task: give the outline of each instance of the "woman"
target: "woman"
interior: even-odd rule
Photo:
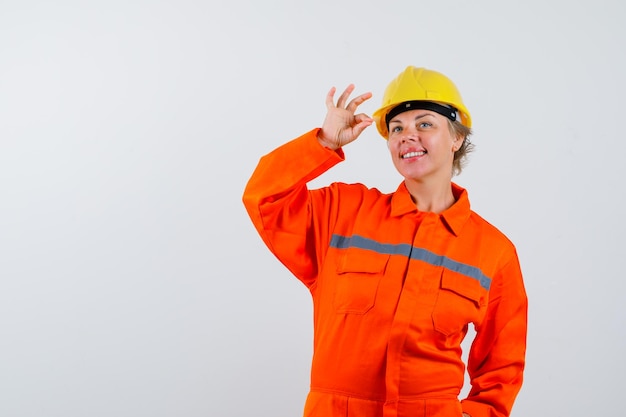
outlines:
[[[328,111],[321,129],[314,129],[263,157],[248,183],[242,199],[253,222],[268,248],[311,291],[314,308],[314,347],[310,390],[303,413],[307,417],[446,417],[466,415],[473,417],[507,417],[522,383],[526,344],[527,300],[515,247],[503,234],[471,210],[466,190],[451,182],[453,174],[459,172],[470,148],[471,118],[455,85],[440,72],[409,66],[387,86],[381,108],[370,117],[355,110],[372,95],[368,92],[348,101],[354,87],[349,85],[334,104],[334,88],[328,93],[326,103]],[[405,178],[394,193],[385,194],[360,184],[334,183],[321,189],[309,190],[305,184],[344,159],[342,147],[355,140],[372,122],[387,141],[394,167]],[[472,387],[468,397],[459,402],[465,367],[461,357],[461,343],[472,323],[476,332],[466,364]]]

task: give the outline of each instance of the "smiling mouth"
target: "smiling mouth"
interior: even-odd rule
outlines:
[[[406,159],[416,157],[422,156],[426,154],[426,151],[422,151],[418,152],[409,152],[402,155],[401,156],[402,159]]]

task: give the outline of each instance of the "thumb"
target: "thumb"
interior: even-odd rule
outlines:
[[[359,136],[363,131],[373,123],[372,119],[366,116],[365,115],[365,119],[360,121],[354,126],[353,131],[355,137]]]

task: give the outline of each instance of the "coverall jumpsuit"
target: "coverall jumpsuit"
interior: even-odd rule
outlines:
[[[318,144],[315,129],[262,157],[247,185],[243,197],[244,204],[258,232],[269,249],[309,290],[313,299],[314,341],[310,390],[305,406],[304,417],[460,417],[463,411],[474,417],[507,417],[522,383],[526,347],[527,299],[515,247],[503,234],[471,210],[466,190],[451,182],[456,202],[441,214],[419,212],[403,182],[394,193],[386,194],[359,184],[334,183],[324,188],[309,191],[306,184],[345,158],[342,150],[333,151]],[[460,345],[471,322],[476,330],[467,363],[472,388],[467,398],[459,402],[465,371]]]

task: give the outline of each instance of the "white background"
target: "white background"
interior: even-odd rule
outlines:
[[[264,247],[241,205],[243,187],[261,155],[320,124],[325,114],[324,97],[330,87],[355,83],[359,92],[372,91],[375,97],[361,107],[369,115],[378,107],[385,85],[408,65],[424,66],[446,73],[458,85],[473,116],[477,149],[464,173],[454,181],[469,189],[473,208],[508,235],[518,247],[530,301],[527,378],[514,409],[513,416],[563,416],[622,415],[626,344],[625,223],[623,215],[624,99],[626,92],[624,52],[626,7],[622,1],[374,1],[368,0],[244,1],[0,1],[0,417],[186,416],[300,416],[308,386],[312,323],[310,295]],[[322,185],[331,181],[360,182],[391,192],[400,181],[381,138],[372,127],[346,149],[347,160],[315,182]]]

